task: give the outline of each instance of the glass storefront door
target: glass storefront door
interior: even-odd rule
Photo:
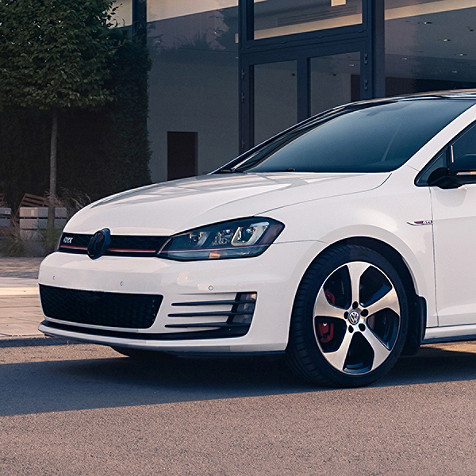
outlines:
[[[254,145],[310,116],[336,106],[360,99],[361,79],[360,52],[350,52],[337,54],[279,62],[254,65]]]
[[[254,110],[255,120],[255,144],[259,143],[286,128],[291,126],[297,122],[297,66],[296,61],[288,61],[275,63],[256,65],[254,69],[255,86],[254,90],[255,104]]]
[[[360,52],[349,53],[326,56],[311,59],[311,114],[313,115],[338,105],[343,104],[360,99]]]

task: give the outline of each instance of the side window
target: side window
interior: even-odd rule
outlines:
[[[431,174],[436,170],[440,168],[447,168],[447,154],[448,146],[446,146],[424,169],[419,175],[414,183],[418,186],[428,186],[428,180]]]
[[[451,162],[450,167],[454,167],[458,170],[462,170],[469,171],[476,170],[476,125],[474,124],[465,131],[456,139],[452,145],[450,158]]]
[[[476,122],[465,130],[455,139],[446,146],[433,158],[416,178],[415,183],[418,186],[427,186],[429,179],[433,172],[438,171],[438,169],[448,169],[454,173],[461,171],[469,172],[476,171]]]

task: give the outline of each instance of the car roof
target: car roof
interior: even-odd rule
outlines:
[[[448,90],[424,92],[385,97],[373,99],[355,101],[335,108],[336,109],[357,105],[372,104],[376,104],[389,102],[413,100],[426,99],[455,99],[476,100],[476,89],[461,89],[459,90]]]
[[[395,99],[402,98],[425,98],[432,97],[455,98],[455,99],[462,98],[466,99],[468,98],[472,99],[476,99],[476,89],[461,89],[457,90],[447,90],[435,91],[416,93],[406,95],[396,96]]]
[[[458,90],[447,90],[424,92],[377,98],[360,100],[337,106],[321,112],[308,118],[301,122],[287,129],[291,130],[301,125],[309,123],[318,118],[331,112],[349,110],[369,106],[392,103],[403,101],[426,100],[431,99],[472,100],[476,102],[476,89],[462,89]]]

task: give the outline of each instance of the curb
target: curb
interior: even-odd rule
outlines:
[[[68,345],[77,345],[82,343],[76,341],[72,341],[64,338],[43,336],[30,336],[32,337],[24,336],[18,337],[17,335],[13,337],[0,337],[0,348],[17,347],[51,346]]]
[[[39,296],[39,292],[37,287],[33,287],[30,286],[26,287],[4,287],[0,288],[0,296]]]

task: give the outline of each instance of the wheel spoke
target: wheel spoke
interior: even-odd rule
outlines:
[[[350,345],[352,341],[353,334],[347,331],[346,332],[343,339],[339,349],[333,352],[327,352],[323,354],[328,361],[332,365],[339,370],[342,371],[344,370],[344,365],[349,351]]]
[[[400,309],[397,294],[393,286],[385,295],[372,304],[366,308],[368,312],[369,316],[370,316],[384,309],[390,309],[394,311],[398,315],[400,315]]]
[[[360,283],[361,277],[365,271],[371,266],[367,263],[361,262],[348,262],[347,266],[349,273],[351,284],[352,302],[360,303]]]
[[[388,349],[368,327],[361,333],[367,341],[371,346],[374,353],[374,357],[371,371],[378,367],[386,360],[390,353],[392,349]]]
[[[313,313],[313,317],[330,317],[339,319],[343,319],[344,310],[335,306],[330,303],[325,295],[323,287],[319,292],[314,307]]]

